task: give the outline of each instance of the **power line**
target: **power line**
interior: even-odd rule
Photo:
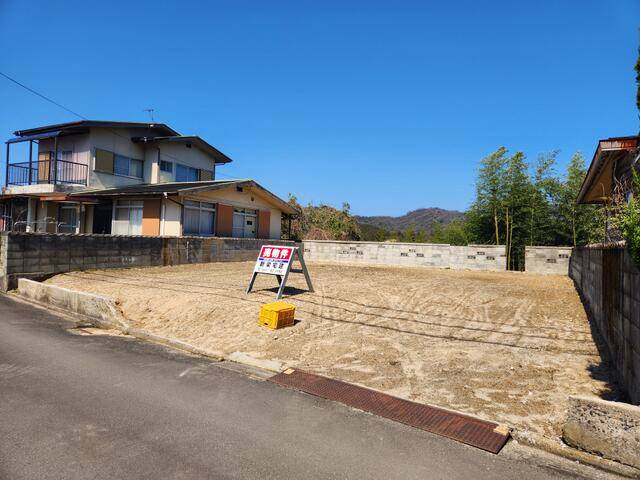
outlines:
[[[0,71],[0,75],[12,82],[32,93],[51,103],[80,118],[84,120],[88,120],[87,118],[70,109],[59,103],[27,86],[23,84],[17,80],[4,73]]]
[[[85,117],[59,103],[44,95],[27,86],[15,79],[4,73],[0,71],[0,75],[30,92],[53,104],[74,115],[84,120],[89,120]],[[115,135],[126,140],[130,139],[122,135],[114,129],[107,127],[107,130],[111,131]]]
[[[27,86],[1,71],[0,70],[0,75],[19,86],[47,101],[84,120],[88,120],[89,119],[70,109],[46,96]],[[130,139],[122,135],[114,129],[107,127],[107,129],[117,136],[126,140]],[[154,109],[147,109],[143,110],[150,113],[152,122],[153,124],[153,115]],[[164,153],[161,154],[164,155],[175,160],[179,161],[180,159],[171,155]],[[216,174],[229,178],[233,178],[233,177],[216,172]]]

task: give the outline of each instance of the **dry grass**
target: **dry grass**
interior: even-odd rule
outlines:
[[[309,265],[317,292],[305,293],[302,275],[290,275],[289,301],[297,306],[296,326],[274,332],[255,325],[261,304],[275,299],[275,278],[262,276],[256,283],[256,293],[244,294],[253,264],[247,262],[136,269],[78,272],[55,276],[49,283],[117,298],[132,325],[225,353],[241,351],[256,357],[281,361],[298,367],[378,389],[413,400],[448,407],[552,436],[558,434],[568,394],[612,395],[608,371],[601,363],[584,309],[570,279],[565,277],[512,273],[458,271],[421,268],[373,267],[320,264]]]

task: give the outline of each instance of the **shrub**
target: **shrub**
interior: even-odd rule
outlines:
[[[631,197],[630,201],[621,209],[618,221],[619,228],[626,243],[627,248],[636,265],[640,267],[640,199],[638,199],[636,194],[640,191],[640,177],[637,172],[634,172],[633,185],[633,190],[635,194]]]

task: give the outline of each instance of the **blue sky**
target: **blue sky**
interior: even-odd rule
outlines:
[[[589,161],[599,138],[637,133],[639,125],[635,104],[634,66],[639,40],[640,4],[638,0],[383,2],[282,1],[140,2],[99,1],[31,2],[0,0],[0,70],[90,119],[147,121],[146,108],[154,108],[156,121],[168,123],[183,134],[198,134],[234,159],[234,163],[219,169],[220,178],[251,177],[284,198],[291,191],[302,201],[338,205],[347,200],[355,213],[398,215],[419,207],[466,208],[472,199],[478,160],[501,145],[525,152],[531,160],[541,153],[559,148],[561,169],[575,150],[582,150]],[[0,77],[0,133],[4,141],[14,130],[77,119]]]

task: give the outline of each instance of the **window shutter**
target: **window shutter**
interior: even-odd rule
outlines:
[[[270,211],[266,211],[260,210],[259,212],[258,225],[258,238],[267,239],[270,237]]]
[[[95,165],[94,170],[104,172],[110,173],[114,174],[114,156],[113,152],[105,151],[107,150],[95,149]]]
[[[216,224],[216,235],[223,237],[231,237],[233,229],[233,208],[234,207],[222,204],[218,204],[216,209],[217,213]]]

